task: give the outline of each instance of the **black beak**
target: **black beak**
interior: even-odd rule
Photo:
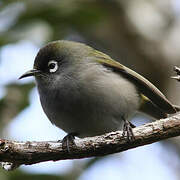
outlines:
[[[35,74],[40,74],[41,72],[42,71],[35,69],[31,69],[33,70],[30,70],[26,72],[21,76],[18,78],[21,79],[27,77],[37,75]]]

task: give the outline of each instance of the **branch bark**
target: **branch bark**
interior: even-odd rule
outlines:
[[[85,139],[75,139],[75,145],[70,145],[70,152],[63,148],[61,142],[54,141],[32,142],[24,142],[5,140],[0,139],[0,161],[5,162],[10,162],[5,165],[10,165],[5,169],[12,170],[13,168],[23,164],[28,165],[46,161],[53,161],[69,159],[77,159],[90,157],[97,156],[102,156],[114,153],[120,152],[140,146],[149,144],[165,139],[173,137],[180,135],[180,114],[177,114],[168,118],[159,120],[133,129],[135,139],[130,142],[127,142],[126,138],[122,137],[122,131],[113,132],[100,136],[84,138]]]

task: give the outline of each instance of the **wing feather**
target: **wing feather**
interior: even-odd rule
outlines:
[[[175,113],[176,111],[176,110],[173,106],[158,88],[155,87],[152,83],[142,76],[129,68],[110,58],[109,56],[101,52],[97,51],[96,52],[96,61],[105,66],[109,68],[113,71],[120,74],[128,79],[138,87],[139,91],[147,97],[156,105],[165,112],[169,114]]]

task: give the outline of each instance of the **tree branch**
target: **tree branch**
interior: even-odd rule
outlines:
[[[97,156],[101,156],[110,154],[120,152],[140,146],[149,144],[165,139],[173,137],[180,135],[180,114],[177,114],[168,118],[159,120],[133,129],[135,139],[130,142],[127,142],[126,138],[122,137],[122,131],[113,132],[100,136],[92,137],[81,139],[75,139],[75,145],[70,145],[70,152],[63,148],[61,142],[52,141],[36,142],[35,141],[31,142],[22,142],[6,140],[0,140],[0,161],[5,162],[11,162],[4,164],[9,166],[4,168],[11,170],[16,167],[23,164],[28,165],[46,161],[53,161],[69,159],[77,159],[90,157]]]

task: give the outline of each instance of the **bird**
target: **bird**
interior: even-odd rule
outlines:
[[[56,126],[65,131],[68,135],[63,138],[64,141],[73,140],[75,136],[80,138],[96,136],[123,129],[123,135],[126,135],[128,140],[133,139],[133,132],[132,130],[135,126],[130,121],[137,112],[142,112],[156,119],[164,118],[171,114],[176,113],[179,109],[175,106],[164,96],[162,92],[143,76],[114,60],[110,56],[91,47],[83,43],[64,40],[58,40],[49,43],[40,49],[35,59],[33,69],[28,71],[21,76],[20,79],[31,76],[34,76],[36,81],[42,107],[49,120]]]

